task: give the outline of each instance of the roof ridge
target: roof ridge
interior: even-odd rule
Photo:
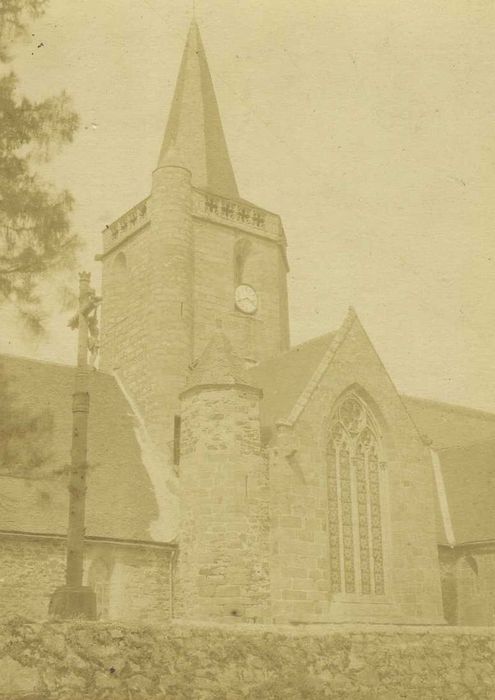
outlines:
[[[418,397],[405,394],[401,394],[403,399],[408,400],[416,401],[429,404],[433,406],[442,407],[448,410],[457,411],[479,415],[481,415],[495,420],[495,412],[486,411],[486,410],[443,401],[429,398]]]
[[[1,352],[0,355],[0,364],[3,358],[6,358],[28,362],[32,362],[43,365],[49,365],[55,367],[62,367],[68,369],[77,369],[77,364],[71,364],[55,361],[31,357],[24,355],[19,355],[12,353]],[[94,372],[98,375],[113,378],[112,373],[94,368]]]
[[[324,338],[334,334],[339,330],[333,330],[314,337],[301,342],[285,351],[282,354],[296,350],[301,347],[315,342],[323,339]]]
[[[266,365],[271,362],[277,361],[296,351],[317,341],[321,340],[326,337],[329,337],[336,334],[339,330],[333,330],[302,342],[281,352],[278,354],[269,357],[264,360],[260,361],[259,363],[248,368],[247,371],[250,372]]]
[[[451,450],[468,449],[479,446],[484,445],[491,444],[495,442],[495,434],[493,437],[489,437],[476,440],[473,440],[469,442],[462,442],[454,443],[450,445],[443,447],[436,447],[432,446],[435,451],[439,453],[445,452]]]
[[[328,368],[340,346],[354,324],[357,317],[355,310],[350,306],[346,317],[338,330],[328,335],[332,335],[327,349],[311,376],[306,386],[293,406],[288,416],[279,422],[283,424],[292,425],[296,422],[303,411],[324,373]]]
[[[25,355],[20,355],[12,353],[8,353],[2,352],[0,355],[0,362],[3,357],[17,360],[33,362],[43,364],[68,368],[74,368],[77,366],[71,364],[55,361],[37,358],[32,357]]]

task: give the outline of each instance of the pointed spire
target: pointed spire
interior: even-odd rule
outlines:
[[[197,23],[193,18],[187,38],[159,160],[158,167],[169,165],[179,165],[191,170],[193,185],[230,198],[239,198],[238,191],[226,143],[214,89]]]

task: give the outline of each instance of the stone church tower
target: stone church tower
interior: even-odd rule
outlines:
[[[103,290],[101,370],[115,371],[140,410],[153,439],[167,457],[171,459],[181,391],[190,366],[201,354],[219,318],[236,351],[248,365],[275,355],[288,348],[289,339],[286,277],[287,273],[286,242],[280,217],[240,198],[225,139],[213,86],[198,28],[194,21],[188,35],[157,167],[153,173],[150,197],[131,208],[103,232]]]
[[[435,485],[429,449],[353,310],[338,330],[289,349],[286,242],[280,218],[240,198],[198,27],[193,21],[188,36],[150,195],[104,231],[101,370],[115,373],[148,433],[159,476],[179,461],[180,521],[175,610],[184,617],[289,622],[353,621],[442,623],[441,596],[436,527]],[[162,493],[158,506],[169,507]]]

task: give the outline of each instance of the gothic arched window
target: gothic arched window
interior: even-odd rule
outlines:
[[[331,574],[331,592],[367,595],[381,595],[385,594],[383,539],[383,485],[380,464],[382,459],[380,438],[376,422],[367,404],[355,392],[349,392],[341,399],[333,412],[327,437],[328,495]]]

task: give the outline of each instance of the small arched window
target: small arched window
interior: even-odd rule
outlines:
[[[127,269],[127,260],[125,255],[123,252],[119,252],[115,257],[113,261],[112,268],[113,273],[117,276],[121,276],[126,273]]]
[[[120,251],[113,259],[110,264],[110,278],[108,286],[106,288],[106,310],[111,313],[112,322],[118,321],[127,315],[128,307],[128,263],[127,258],[124,252]]]
[[[367,595],[384,595],[385,589],[383,538],[383,476],[381,472],[381,443],[377,424],[369,407],[355,392],[348,392],[338,403],[331,417],[327,436],[328,498],[331,575],[331,587],[333,592]]]
[[[237,240],[234,246],[234,282],[235,288],[244,282],[244,271],[247,259],[251,250],[252,245],[250,241],[242,237],[241,239]]]

